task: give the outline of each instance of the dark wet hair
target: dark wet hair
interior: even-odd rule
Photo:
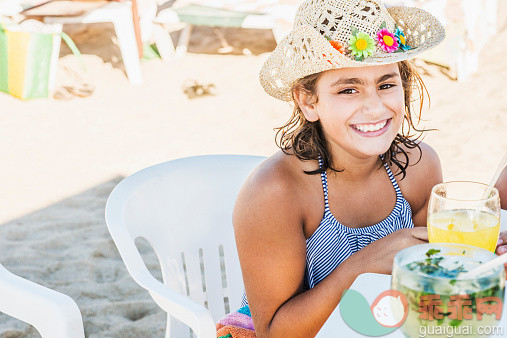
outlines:
[[[322,73],[316,73],[298,80],[292,88],[292,95],[294,106],[292,115],[287,123],[281,127],[275,128],[276,132],[275,143],[285,153],[290,155],[290,151],[301,160],[317,160],[321,158],[323,163],[322,167],[312,171],[304,171],[308,174],[319,174],[329,169],[338,172],[343,170],[334,168],[328,143],[324,135],[320,121],[310,122],[304,116],[294,96],[294,90],[301,90],[318,100],[316,89],[318,81]],[[401,180],[406,176],[406,169],[409,165],[409,158],[407,153],[399,144],[403,144],[407,149],[417,149],[419,153],[419,161],[422,155],[418,140],[426,130],[417,129],[414,124],[412,108],[413,102],[419,101],[418,113],[414,115],[419,123],[425,96],[430,97],[419,73],[411,61],[402,61],[398,63],[404,91],[405,105],[404,123],[400,132],[396,136],[387,152],[380,156],[383,163],[395,164],[401,171],[396,175],[402,175]],[[412,96],[415,89],[418,93],[418,98],[413,100]],[[412,130],[417,134],[411,134]]]

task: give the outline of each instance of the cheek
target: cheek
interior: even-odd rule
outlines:
[[[398,105],[395,110],[396,112],[396,116],[399,120],[403,120],[405,113],[405,107],[403,103],[402,103]]]
[[[403,91],[399,91],[401,92],[394,93],[385,99],[387,100],[383,101],[387,108],[396,113],[396,117],[399,119],[403,119],[403,117],[405,113],[405,106],[404,95]]]
[[[322,102],[319,111],[319,116],[323,124],[330,124],[336,127],[344,123],[353,115],[357,108],[353,103],[346,100],[342,100],[332,97],[327,100]]]
[[[324,129],[332,129],[336,127],[342,119],[341,109],[338,109],[338,107],[342,107],[336,104],[333,101],[323,102],[319,101],[319,105],[317,113],[318,113],[318,117]]]
[[[405,112],[404,107],[402,104],[397,111],[396,109],[396,114],[392,122],[393,122],[393,126],[395,127],[396,132],[399,132],[403,123],[404,119]]]

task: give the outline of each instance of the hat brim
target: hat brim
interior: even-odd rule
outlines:
[[[377,52],[361,61],[356,61],[348,55],[344,55],[339,52],[313,27],[306,25],[297,25],[278,45],[266,61],[260,73],[260,82],[266,92],[273,97],[285,101],[292,101],[291,89],[297,80],[306,76],[328,70],[352,67],[360,67],[389,64],[410,59],[438,45],[445,37],[445,30],[441,23],[431,14],[421,9],[413,7],[396,6],[387,8],[388,12],[405,35],[407,44],[412,48],[391,53]],[[296,53],[300,58],[293,58]]]

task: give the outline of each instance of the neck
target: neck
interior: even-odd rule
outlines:
[[[343,180],[351,182],[360,181],[364,181],[368,178],[375,172],[376,172],[381,164],[381,160],[379,156],[359,157],[353,155],[341,149],[332,149],[332,167],[337,170],[344,170],[339,173],[339,177]]]

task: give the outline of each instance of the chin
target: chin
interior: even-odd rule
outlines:
[[[371,143],[369,144],[364,144],[364,146],[359,146],[358,145],[357,150],[365,156],[368,157],[378,156],[386,153],[389,149],[394,139],[395,138],[387,140],[382,141],[380,140],[373,142],[372,143],[373,140],[367,143]]]
[[[388,148],[384,151],[377,151],[365,152],[367,151],[360,153],[362,154],[361,158],[362,157],[366,158],[377,157],[381,155],[385,154],[385,152],[390,148]]]

